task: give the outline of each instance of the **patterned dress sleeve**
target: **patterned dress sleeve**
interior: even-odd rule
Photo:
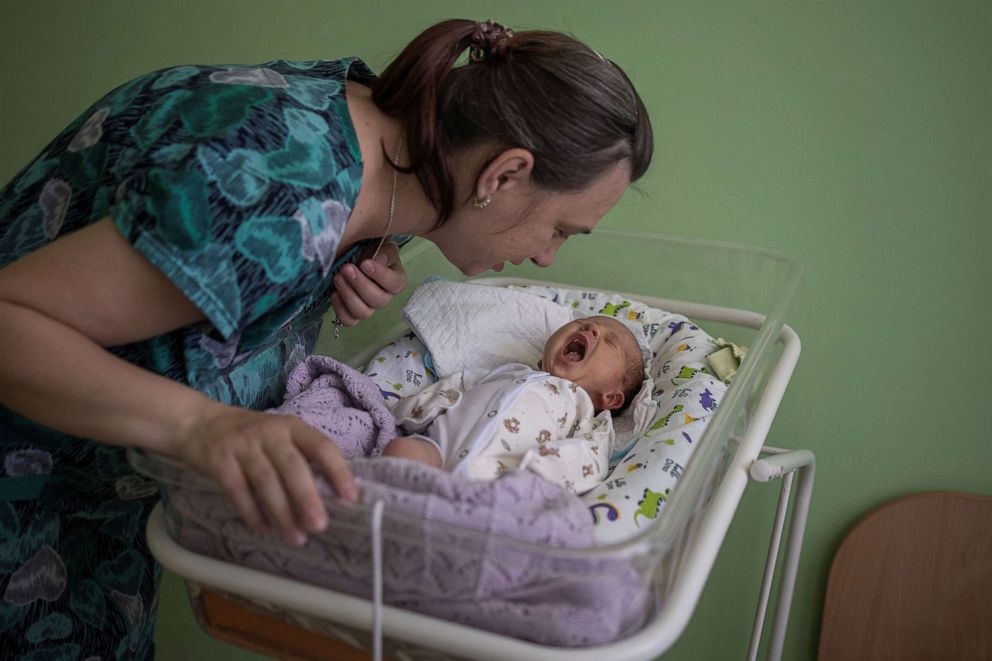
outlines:
[[[225,339],[265,316],[274,330],[300,310],[327,279],[361,181],[360,156],[344,93],[348,65],[344,60],[302,70],[297,63],[270,63],[249,68],[187,67],[166,70],[149,79],[142,90],[130,93],[130,115],[137,119],[129,131],[133,163],[117,187],[110,215],[125,238],[197,305]]]

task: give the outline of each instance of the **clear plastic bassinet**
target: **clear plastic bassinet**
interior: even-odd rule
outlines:
[[[241,566],[187,550],[176,543],[189,517],[171,505],[178,490],[216,491],[216,486],[155,456],[132,451],[129,458],[137,470],[162,482],[164,500],[149,520],[148,537],[152,551],[166,567],[186,579],[197,617],[210,634],[284,658],[343,658],[332,638],[357,648],[372,649],[374,628],[381,626],[387,658],[448,658],[555,659],[566,653],[573,659],[653,658],[673,645],[689,620],[750,476],[768,481],[812,461],[791,457],[781,466],[759,461],[764,441],[799,355],[799,339],[783,319],[800,283],[800,267],[790,259],[761,249],[658,235],[597,231],[593,238],[573,240],[548,270],[527,265],[513,269],[513,277],[480,279],[495,284],[529,282],[619,293],[655,307],[687,315],[711,334],[751,348],[660,515],[637,536],[622,543],[583,549],[555,549],[370,508],[327,500],[332,526],[324,543],[333,547],[335,534],[368,544],[368,597],[360,597]],[[588,647],[559,647],[539,644],[390,606],[372,607],[377,563],[389,563],[391,552],[415,552],[428,531],[467,558],[497,548],[558,577],[623,574],[626,581],[633,570],[637,589],[650,594],[637,625],[616,640]],[[337,340],[325,331],[316,350],[358,366],[406,329],[399,317],[405,294],[358,329],[346,329]],[[429,276],[465,280],[428,242],[416,240],[402,250],[411,290]],[[811,482],[810,474],[797,505],[786,568],[772,645],[781,647]],[[263,614],[291,624],[268,638],[258,618]],[[231,607],[246,610],[246,617],[223,619]],[[369,521],[381,515],[381,528],[374,533]],[[761,594],[760,615],[767,600],[767,585]],[[275,537],[257,543],[281,544]]]

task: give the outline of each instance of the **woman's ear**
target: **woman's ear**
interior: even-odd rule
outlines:
[[[517,187],[525,187],[530,185],[530,178],[534,163],[534,157],[530,151],[522,148],[512,148],[501,152],[484,167],[477,180],[474,193],[477,199],[482,199],[488,196],[493,196]]]

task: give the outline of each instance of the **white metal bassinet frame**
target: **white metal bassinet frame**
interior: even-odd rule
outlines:
[[[380,598],[363,599],[213,559],[184,549],[170,537],[161,504],[153,512],[147,528],[149,547],[162,564],[187,580],[242,597],[303,626],[381,653],[381,639],[357,639],[354,630],[383,634],[391,643],[390,654],[399,659],[426,658],[422,652],[433,649],[441,658],[531,659],[553,661],[565,654],[574,661],[610,659],[652,659],[668,650],[687,626],[749,480],[765,482],[778,478],[783,479],[748,655],[749,660],[757,656],[794,480],[796,493],[778,590],[776,610],[765,657],[780,660],[812,491],[815,459],[810,451],[762,447],[797,362],[802,345],[793,328],[783,324],[776,338],[766,338],[782,347],[744,433],[734,440],[738,447],[708,504],[689,528],[689,538],[676,575],[661,607],[641,630],[613,643],[587,648],[560,648],[548,647],[384,605]],[[766,317],[744,310],[636,295],[636,299],[652,306],[683,314],[696,321],[722,322],[758,330]],[[486,279],[493,284],[526,282],[521,280]]]

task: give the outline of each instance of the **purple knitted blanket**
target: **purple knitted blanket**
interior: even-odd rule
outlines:
[[[346,458],[376,457],[381,454],[386,444],[398,435],[393,415],[385,405],[381,392],[373,380],[356,370],[327,356],[310,356],[300,363],[289,375],[283,405],[268,412],[296,416],[323,433],[336,444]]]
[[[377,500],[384,502],[383,535],[384,600],[390,604],[495,632],[554,646],[584,646],[609,642],[639,629],[653,603],[653,593],[643,577],[650,575],[650,568],[635,566],[651,559],[602,555],[570,557],[555,554],[553,548],[588,548],[594,545],[591,519],[586,505],[574,495],[528,471],[514,471],[494,481],[473,481],[415,462],[386,457],[353,459],[351,466],[360,487],[360,504],[351,506],[335,499],[328,484],[319,480],[333,522],[323,534],[312,536],[303,548],[287,547],[275,533],[262,537],[246,528],[224,495],[177,488],[170,504],[182,521],[179,543],[195,551],[239,564],[362,597],[371,595],[371,540],[368,511]],[[298,415],[339,442],[347,457],[377,456],[395,433],[394,421],[373,381],[356,371],[325,357],[305,360],[292,374],[285,403],[273,412]]]

